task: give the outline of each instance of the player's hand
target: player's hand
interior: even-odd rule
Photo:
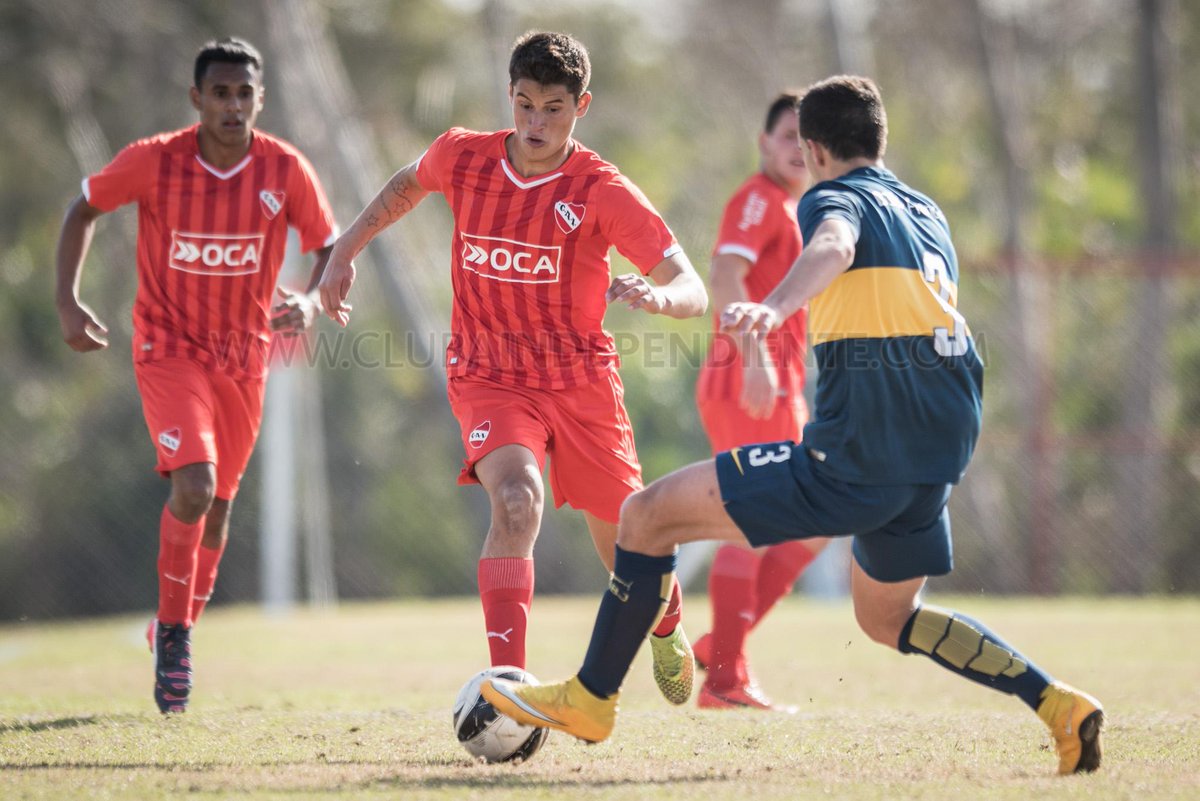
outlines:
[[[778,328],[782,321],[777,311],[773,308],[764,304],[748,302],[734,302],[725,307],[720,316],[720,327],[722,332],[733,334],[752,334],[760,339],[768,333]]]
[[[309,295],[278,287],[276,292],[283,301],[272,307],[272,316],[270,320],[271,330],[289,336],[293,336],[312,327],[319,312],[315,299]]]
[[[770,418],[774,411],[778,396],[778,376],[775,366],[764,352],[762,359],[746,359],[743,371],[742,391],[739,400],[739,407],[752,419],[763,420]]]
[[[618,276],[612,280],[606,294],[606,302],[611,303],[626,303],[631,310],[641,309],[652,314],[662,313],[666,304],[664,294],[642,275],[630,273]]]
[[[89,307],[81,302],[77,301],[59,308],[60,324],[64,341],[76,352],[88,352],[107,348],[109,344],[107,338],[108,330]]]
[[[351,260],[339,256],[336,243],[325,267],[318,287],[321,303],[326,315],[343,327],[347,326],[352,306],[345,302],[356,277],[356,269]]]

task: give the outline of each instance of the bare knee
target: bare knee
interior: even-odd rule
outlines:
[[[168,503],[173,515],[183,523],[194,523],[207,514],[215,498],[215,469],[210,463],[201,465],[191,465],[172,472],[172,486],[171,495]]]
[[[492,523],[491,535],[511,540],[529,540],[531,545],[536,536],[543,508],[543,487],[539,476],[523,471],[500,481],[491,491]]]
[[[626,498],[621,508],[618,535],[618,545],[626,550],[649,554],[658,554],[672,549],[675,543],[667,541],[669,532],[663,524],[656,499],[659,490],[655,483],[649,486],[633,493]]]

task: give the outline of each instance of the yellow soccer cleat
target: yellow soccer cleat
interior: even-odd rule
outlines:
[[[481,686],[481,694],[499,712],[524,725],[557,729],[587,742],[596,743],[605,739],[612,733],[618,708],[617,695],[606,699],[594,695],[584,687],[576,676],[557,684],[531,685],[499,679],[485,680]]]
[[[1059,760],[1059,774],[1064,775],[1073,773],[1095,771],[1100,765],[1102,752],[1101,733],[1104,722],[1104,713],[1099,700],[1061,682],[1054,682],[1043,690],[1037,714],[1050,728]]]
[[[672,704],[681,705],[688,701],[693,691],[695,667],[694,658],[691,646],[680,623],[668,636],[660,637],[652,633],[649,638],[653,659],[653,676],[658,687],[665,698]]]

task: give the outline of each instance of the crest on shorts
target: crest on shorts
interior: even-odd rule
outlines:
[[[476,449],[481,448],[491,432],[491,424],[489,420],[482,423],[470,432],[468,439],[471,446]]]
[[[557,201],[554,206],[556,223],[564,234],[569,234],[578,228],[581,223],[585,213],[585,208],[582,204],[568,203],[564,201]]]
[[[259,197],[263,212],[268,219],[274,219],[281,210],[285,199],[285,193],[281,191],[273,191],[264,189],[259,193]]]
[[[169,456],[174,456],[178,450],[181,444],[181,431],[177,426],[158,433],[158,443]]]

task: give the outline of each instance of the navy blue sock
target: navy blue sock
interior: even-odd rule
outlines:
[[[597,696],[610,697],[618,691],[642,643],[652,629],[669,599],[676,562],[675,555],[656,557],[625,550],[617,546],[613,573],[608,589],[601,601],[588,650],[578,676],[584,687]]]
[[[944,667],[966,678],[1004,693],[1017,695],[1036,712],[1039,704],[1041,693],[1052,680],[1048,675],[979,622],[959,612],[924,605],[918,607],[902,630],[898,645],[902,653],[922,653]]]

